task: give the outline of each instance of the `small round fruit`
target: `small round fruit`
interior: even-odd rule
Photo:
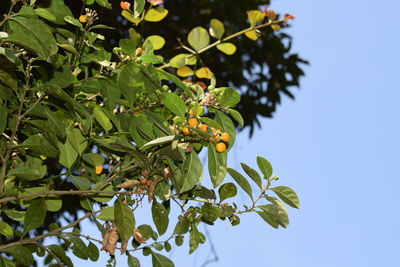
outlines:
[[[163,85],[161,90],[164,92],[168,92],[169,90],[169,86],[167,85]]]
[[[182,128],[182,132],[184,135],[188,135],[187,136],[191,134],[191,130],[190,132],[189,128],[185,127]]]
[[[130,3],[125,1],[121,1],[120,3],[120,7],[124,10],[126,10],[130,8]]]
[[[82,23],[86,23],[87,21],[87,15],[82,15],[79,17],[79,21]]]
[[[95,173],[97,174],[101,174],[103,169],[103,167],[101,166],[96,166],[95,169]]]
[[[194,118],[192,118],[188,120],[188,124],[193,127],[196,127],[198,124],[198,120]]]
[[[200,131],[204,133],[207,133],[208,129],[208,125],[204,124],[201,124],[200,127]]]
[[[223,132],[221,135],[221,137],[222,141],[227,142],[229,141],[230,137],[230,136],[227,132]]]
[[[191,109],[189,109],[189,112],[188,112],[190,116],[194,116],[194,111]]]
[[[221,153],[225,151],[226,150],[226,146],[225,143],[221,142],[217,144],[216,143],[216,148],[217,152],[220,152]]]

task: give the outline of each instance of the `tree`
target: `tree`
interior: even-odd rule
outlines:
[[[235,141],[236,132],[233,120],[240,125],[245,124],[240,112],[233,108],[240,102],[240,94],[231,87],[217,85],[218,73],[200,55],[214,48],[224,54],[233,54],[237,46],[230,42],[236,36],[245,36],[254,40],[259,38],[263,30],[271,28],[277,30],[293,16],[287,15],[280,18],[272,11],[248,10],[247,17],[250,25],[235,33],[225,33],[225,25],[218,19],[211,20],[209,31],[200,26],[193,27],[181,45],[187,53],[179,53],[167,60],[158,54],[166,42],[161,35],[142,35],[132,27],[127,38],[121,38],[111,52],[105,50],[105,35],[99,34],[100,29],[115,32],[114,28],[99,23],[99,14],[105,14],[111,6],[106,0],[95,0],[102,8],[93,9],[93,1],[86,1],[87,8],[82,8],[82,13],[74,16],[63,0],[39,1],[11,1],[0,23],[0,157],[1,161],[0,188],[0,264],[7,266],[34,264],[33,254],[45,258],[45,264],[73,265],[64,250],[71,250],[77,257],[96,261],[99,255],[98,246],[113,256],[116,249],[129,254],[129,266],[139,266],[134,253],[139,250],[152,257],[154,266],[173,266],[173,262],[156,250],[171,250],[171,239],[179,247],[187,234],[191,254],[206,238],[197,228],[199,223],[213,224],[217,219],[226,220],[237,226],[241,213],[256,212],[272,227],[286,227],[288,223],[287,211],[282,201],[294,208],[300,207],[298,197],[292,189],[284,186],[271,187],[278,177],[272,174],[272,165],[265,159],[258,156],[257,161],[261,174],[242,162],[242,167],[249,179],[237,171],[227,167],[227,156]],[[155,22],[163,20],[169,12],[155,0],[136,0],[132,6],[124,1],[117,8],[131,22],[140,26],[144,21]],[[80,234],[79,223],[85,219],[93,221],[104,238],[100,241]],[[198,155],[202,151],[208,155],[208,169],[213,188],[206,188],[201,182],[203,167]],[[224,201],[237,195],[238,186],[249,195],[251,204],[240,210],[235,203]],[[158,238],[166,233],[169,225],[170,210],[175,205],[182,211],[171,235],[162,241]],[[148,208],[155,226],[143,224],[133,215],[138,207]],[[49,237],[57,237],[58,243],[44,246],[43,241]],[[237,183],[223,183],[227,172]],[[60,218],[69,218],[68,225],[60,225]],[[87,213],[78,219],[77,210],[83,210]],[[170,71],[189,78],[183,81]],[[253,191],[249,180],[255,183],[257,193]],[[110,264],[115,263],[115,257],[110,257]]]

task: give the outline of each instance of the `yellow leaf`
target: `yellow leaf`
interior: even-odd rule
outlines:
[[[177,71],[177,75],[182,77],[186,77],[190,76],[194,74],[194,72],[191,68],[187,66],[184,66],[180,68]]]
[[[255,26],[256,24],[261,23],[264,19],[264,15],[261,11],[255,10],[249,10],[251,11],[247,11],[247,13],[248,19],[251,25],[251,26]]]
[[[122,16],[129,21],[135,24],[136,25],[140,23],[141,19],[140,17],[136,17],[132,14],[133,13],[127,10],[123,10],[121,13]]]
[[[225,28],[223,23],[217,19],[212,19],[210,22],[210,26],[209,31],[210,35],[217,39],[221,39],[225,31]]]
[[[179,68],[183,67],[185,65],[195,65],[197,61],[197,59],[196,57],[191,55],[192,54],[179,54],[175,56],[169,61],[169,63],[172,67]]]
[[[160,21],[166,17],[168,13],[168,10],[162,7],[158,6],[157,7],[149,9],[146,13],[144,17],[144,20],[151,22],[156,22]]]
[[[254,41],[258,39],[260,35],[255,31],[253,30],[254,31],[249,31],[245,33],[246,37],[247,37],[252,40],[254,40]]]
[[[162,48],[163,47],[165,43],[165,39],[162,37],[158,35],[152,35],[148,37],[147,37],[144,43],[148,42],[147,41],[151,42],[152,46],[154,50],[158,50]]]
[[[206,67],[204,67],[200,68],[200,69],[196,71],[196,76],[199,78],[203,78],[210,79],[214,76],[210,69]]]
[[[224,43],[217,45],[217,49],[228,55],[231,55],[235,53],[236,51],[236,46],[234,44],[230,43]]]
[[[280,30],[280,26],[276,24],[272,24],[274,25],[271,25],[271,28],[275,31],[279,31]]]

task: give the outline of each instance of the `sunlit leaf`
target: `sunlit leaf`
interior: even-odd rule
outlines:
[[[300,203],[299,199],[297,195],[291,188],[284,186],[278,186],[270,189],[279,196],[285,203],[294,208],[300,209]]]
[[[217,45],[217,49],[228,55],[231,55],[235,53],[236,51],[236,46],[232,43],[227,42],[229,43],[224,43]]]
[[[199,69],[196,71],[196,75],[199,79],[200,78],[210,79],[214,77],[214,75],[209,68],[205,67],[203,67]]]
[[[250,31],[249,31],[245,33],[245,36],[254,41],[257,40],[260,36],[261,35],[254,30]]]
[[[225,29],[224,25],[220,20],[216,19],[211,19],[210,23],[210,27],[209,32],[211,36],[217,39],[221,39],[225,31]]]
[[[151,22],[156,22],[160,21],[166,17],[168,13],[168,10],[160,6],[159,6],[152,8],[147,11],[144,17],[144,20]]]
[[[184,67],[180,67],[177,71],[177,75],[181,77],[186,77],[191,76],[195,73],[194,72],[191,68],[187,66],[182,66]]]
[[[251,25],[251,26],[255,26],[256,24],[261,23],[264,19],[264,15],[261,11],[255,10],[249,10],[251,11],[247,11],[247,13],[248,19]]]
[[[152,46],[154,50],[158,50],[162,48],[163,47],[165,43],[165,39],[162,37],[158,35],[152,35],[147,37],[144,43],[147,41],[151,42]]]
[[[208,32],[202,27],[198,26],[191,30],[188,36],[188,41],[190,45],[195,49],[193,50],[199,51],[204,48],[209,44],[210,40]]]

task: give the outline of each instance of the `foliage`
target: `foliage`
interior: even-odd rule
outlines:
[[[117,250],[128,254],[128,266],[140,266],[139,260],[134,256],[140,249],[146,257],[151,255],[153,266],[173,266],[172,261],[157,251],[170,251],[172,238],[178,247],[187,239],[191,253],[207,239],[197,228],[201,222],[212,225],[219,219],[238,225],[242,213],[256,212],[272,227],[288,227],[288,214],[283,202],[294,208],[299,208],[299,200],[293,190],[284,186],[272,187],[271,183],[278,179],[272,172],[271,164],[261,156],[256,159],[261,173],[242,163],[243,169],[250,179],[235,170],[227,167],[227,156],[235,141],[236,132],[233,120],[242,125],[244,121],[240,113],[234,109],[240,100],[240,94],[232,87],[217,87],[212,66],[201,60],[200,55],[213,48],[229,55],[236,53],[236,47],[230,40],[241,35],[253,40],[259,38],[263,29],[272,28],[276,30],[291,17],[286,15],[280,19],[273,11],[264,12],[250,9],[247,14],[250,26],[227,36],[224,24],[216,19],[211,20],[209,29],[197,26],[187,33],[187,41],[180,43],[186,53],[179,53],[168,60],[156,53],[166,44],[164,37],[157,35],[144,36],[131,27],[128,38],[121,39],[111,52],[104,48],[105,35],[99,34],[100,30],[116,31],[114,28],[98,23],[98,13],[90,7],[95,3],[105,9],[113,8],[107,0],[86,0],[87,9],[75,17],[63,0],[33,1],[15,1],[11,2],[8,12],[0,23],[0,157],[1,161],[0,188],[0,260],[1,266],[32,265],[35,257],[44,257],[45,265],[73,266],[65,251],[71,251],[75,256],[87,260],[98,261],[99,247],[113,256]],[[134,24],[162,21],[172,10],[168,10],[157,1],[135,0],[132,6],[127,2],[121,2],[121,15]],[[103,236],[103,241],[80,234],[79,223],[85,219],[93,221]],[[203,167],[198,154],[207,149],[209,174],[213,188],[202,186]],[[71,205],[87,212],[82,216],[73,218],[67,225],[60,225],[60,219]],[[240,208],[233,202],[224,202],[237,194],[239,188],[249,195],[251,205]],[[142,218],[135,218],[135,209],[148,207],[155,225],[142,224]],[[181,211],[175,226],[170,226],[171,206],[175,203]],[[49,237],[56,237],[58,242],[46,246],[43,241]],[[178,76],[191,78],[183,81],[168,70],[175,69]],[[235,182],[223,182],[228,172]],[[173,233],[162,240],[170,228],[174,228]],[[110,257],[109,265],[115,264],[115,257]],[[250,180],[258,187],[254,193]],[[143,206],[146,198],[149,205]]]

